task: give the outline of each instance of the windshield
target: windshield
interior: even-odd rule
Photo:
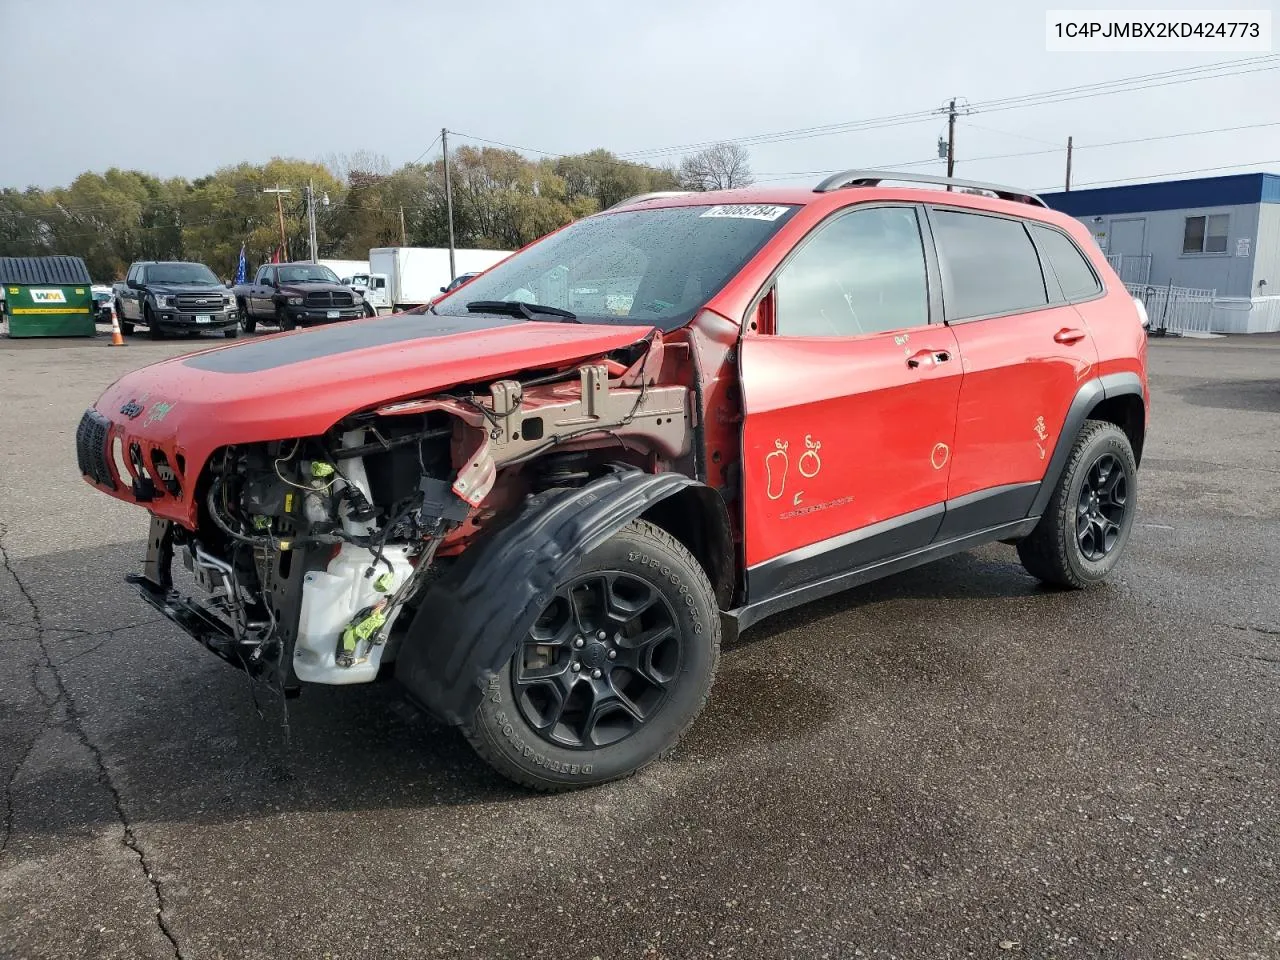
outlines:
[[[308,264],[283,266],[278,269],[279,283],[303,283],[312,282],[339,283],[339,277],[329,268],[321,265]]]
[[[789,205],[697,205],[598,215],[579,221],[520,252],[471,281],[465,288],[436,302],[435,312],[448,315],[467,315],[467,303],[482,301],[516,301],[568,310],[584,321],[643,321],[671,331],[688,321],[765,243],[796,209]]]
[[[207,285],[220,285],[220,282],[210,269],[202,264],[192,263],[160,263],[151,265],[146,268],[146,280],[150,283],[160,283]]]

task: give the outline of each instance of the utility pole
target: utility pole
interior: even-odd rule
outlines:
[[[314,195],[314,179],[310,179],[307,189],[308,231],[311,263],[317,263],[317,240]]]
[[[288,253],[286,231],[281,196],[292,192],[287,188],[283,188],[278,185],[276,188],[264,188],[262,193],[275,194],[276,198],[281,238],[281,253],[282,257],[286,262],[288,259]]]
[[[957,112],[956,111],[956,101],[953,97],[949,102],[948,111],[947,167],[946,175],[949,179],[953,176],[955,155],[955,129]],[[951,190],[950,184],[947,191]]]
[[[407,237],[405,223],[403,206],[401,205],[399,208],[400,227],[402,246],[407,246]]]
[[[441,134],[443,157],[443,169],[445,180],[445,186],[449,239],[450,282],[456,279],[455,254],[455,242],[451,187],[449,168],[449,158],[447,140],[447,129],[442,128]]]
[[[1073,139],[1070,135],[1067,141],[1066,162],[1065,185],[1065,192],[1069,192],[1071,188],[1072,158],[1073,150]]]

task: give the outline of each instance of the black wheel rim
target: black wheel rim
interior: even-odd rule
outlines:
[[[637,732],[662,709],[680,672],[683,651],[674,609],[656,587],[636,575],[615,571],[586,574],[560,587],[516,652],[512,666],[513,692],[522,716],[543,740],[569,749],[596,749],[619,742]]]
[[[1104,454],[1090,467],[1081,486],[1076,513],[1076,536],[1081,553],[1087,560],[1096,562],[1103,559],[1115,549],[1121,534],[1127,510],[1128,480],[1125,469],[1120,460],[1113,454]]]

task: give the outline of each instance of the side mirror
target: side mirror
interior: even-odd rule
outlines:
[[[443,293],[447,292],[447,288],[443,286],[439,288],[440,292]]]

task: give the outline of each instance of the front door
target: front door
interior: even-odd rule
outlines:
[[[251,310],[256,316],[263,317],[271,315],[275,308],[272,300],[273,292],[274,269],[270,267],[262,267],[258,280],[251,292],[252,305]]]
[[[745,411],[743,452],[745,550],[750,598],[753,602],[930,544],[941,522],[946,495],[962,370],[953,333],[941,323],[936,270],[923,243],[918,210],[912,205],[856,206],[815,228],[779,271],[764,312],[772,314],[771,329],[746,334],[741,345],[741,374]]]

